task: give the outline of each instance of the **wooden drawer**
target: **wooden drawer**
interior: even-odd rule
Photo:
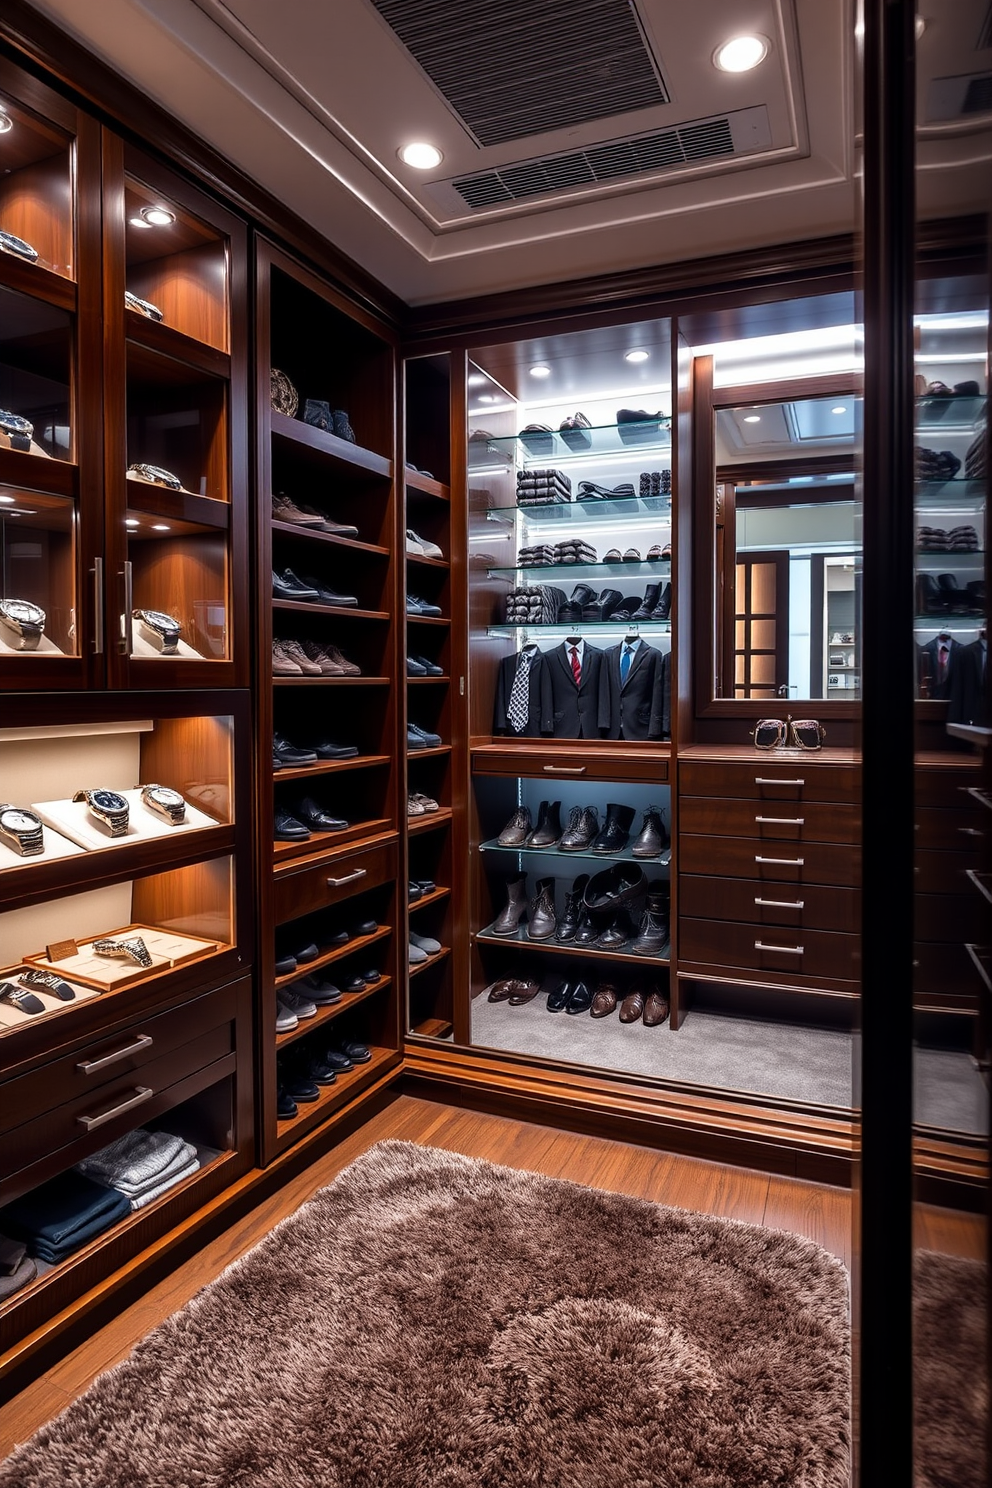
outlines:
[[[975,805],[974,810],[963,806],[940,808],[918,808],[914,814],[915,846],[920,850],[972,851],[982,849],[992,828],[992,814],[983,811]]]
[[[856,981],[860,974],[860,939],[855,935],[805,929],[800,932],[758,924],[696,919],[679,915],[678,960],[735,968],[776,976],[787,975],[810,976],[829,980]]]
[[[914,775],[914,793],[917,807],[963,808],[978,804],[967,793],[969,787],[978,788],[981,784],[981,771],[969,764],[943,768],[917,768]]]
[[[393,841],[363,849],[323,855],[316,863],[308,861],[306,865],[293,865],[276,875],[274,886],[274,918],[278,924],[335,904],[394,879],[398,872],[397,845]]]
[[[966,941],[980,942],[988,938],[992,907],[976,890],[969,894],[952,895],[916,894],[914,901],[914,936],[917,941],[935,943],[962,943]]]
[[[679,824],[682,833],[747,837],[762,841],[773,840],[796,842],[811,841],[856,844],[860,841],[860,807],[845,803],[802,802],[790,807],[785,803],[768,804],[758,801],[682,795],[679,802]]]
[[[980,1002],[987,1000],[982,979],[963,942],[943,944],[918,942],[914,944],[914,1000],[918,1007],[921,1000],[932,999],[932,1006],[939,1008],[943,999],[959,1008],[977,1010]]]
[[[860,770],[853,764],[825,765],[813,762],[807,757],[786,761],[757,757],[754,762],[686,760],[679,763],[679,786],[681,794],[693,796],[734,797],[757,800],[858,802],[860,798]]]
[[[6,1133],[66,1103],[74,1103],[74,1109],[85,1110],[89,1104],[101,1103],[131,1085],[151,1083],[153,1067],[156,1079],[172,1083],[175,1078],[227,1053],[234,1047],[235,989],[232,984],[168,1010],[143,1018],[118,1031],[6,1082],[0,1089],[0,1132]],[[179,1074],[169,1073],[173,1065]]]
[[[968,877],[968,871],[980,868],[982,860],[982,853],[977,843],[972,851],[920,851],[914,855],[914,886],[917,893],[943,896],[948,895],[956,896],[979,892]]]
[[[630,746],[611,744],[605,749],[594,741],[576,741],[571,748],[555,746],[553,755],[525,745],[511,746],[486,746],[472,751],[472,771],[474,775],[492,775],[566,781],[626,781],[662,784],[668,781],[670,761],[667,743],[659,747],[666,752],[656,754],[650,745]]]
[[[811,928],[849,934],[860,934],[860,894],[858,889],[815,885],[803,887],[799,892],[783,889],[768,891],[759,884],[742,879],[682,874],[678,882],[678,900],[680,913],[696,919],[714,918],[795,929]]]
[[[678,862],[680,873],[726,876],[749,879],[759,883],[819,884],[855,887],[860,884],[860,850],[855,846],[823,843],[781,844],[770,847],[745,838],[696,836],[691,834],[679,835]]]

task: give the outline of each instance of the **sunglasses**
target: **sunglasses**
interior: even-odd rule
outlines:
[[[817,721],[811,719],[793,720],[790,715],[785,721],[774,719],[763,719],[758,721],[751,735],[757,748],[766,750],[790,747],[811,751],[820,749],[827,730]]]

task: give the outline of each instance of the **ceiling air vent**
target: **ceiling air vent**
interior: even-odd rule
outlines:
[[[665,104],[670,101],[631,0],[519,0],[393,0],[370,1],[480,145],[492,145]]]
[[[453,180],[449,185],[473,211],[533,197],[689,166],[702,162],[752,153],[771,144],[765,107],[757,107],[635,137],[619,139],[572,152],[516,163]]]

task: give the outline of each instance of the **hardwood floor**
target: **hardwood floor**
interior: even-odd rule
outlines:
[[[378,1140],[400,1139],[434,1146],[515,1167],[694,1210],[802,1233],[850,1264],[852,1229],[852,1194],[847,1190],[718,1165],[616,1141],[566,1132],[505,1117],[479,1113],[401,1094],[376,1116],[268,1198],[82,1344],[8,1404],[0,1416],[0,1455],[5,1455],[84,1391],[96,1376],[124,1359],[137,1341],[262,1238],[273,1227]],[[970,1255],[980,1243],[975,1219],[930,1209],[920,1214],[920,1244]]]

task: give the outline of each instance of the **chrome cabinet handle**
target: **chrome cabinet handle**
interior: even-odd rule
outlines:
[[[791,947],[767,945],[759,940],[754,941],[754,948],[759,951],[775,952],[800,955],[804,954],[804,946],[798,946]]]
[[[122,654],[129,656],[133,653],[133,620],[132,616],[133,602],[133,566],[131,561],[125,561],[122,572],[124,580],[124,600],[123,631],[120,645]]]
[[[805,785],[805,779],[780,779],[755,777],[755,785],[781,785],[801,787]]]
[[[804,858],[801,857],[792,859],[767,857],[755,855],[754,859],[755,863],[773,865],[804,866]]]
[[[368,869],[361,868],[341,878],[327,878],[326,882],[329,887],[339,887],[359,879],[367,875]]]
[[[95,557],[92,571],[94,578],[94,615],[93,648],[94,654],[103,654],[105,641],[104,630],[104,588],[103,561],[102,557]]]
[[[564,767],[546,764],[543,768],[546,773],[557,773],[573,775],[581,775],[585,773],[587,767]]]
[[[777,818],[761,816],[756,816],[754,819],[756,824],[776,824],[800,826],[804,825],[804,818]]]
[[[771,907],[800,910],[804,909],[804,901],[777,901],[769,900],[759,897],[754,897],[754,905],[761,907]]]
[[[146,1102],[153,1097],[154,1091],[148,1087],[137,1087],[133,1095],[110,1110],[97,1116],[82,1115],[76,1116],[76,1121],[89,1131],[101,1126],[127,1111]]]
[[[152,1036],[142,1034],[137,1037],[135,1041],[97,1059],[77,1063],[76,1068],[84,1074],[90,1074],[101,1070],[114,1063],[151,1046],[153,1042]]]

